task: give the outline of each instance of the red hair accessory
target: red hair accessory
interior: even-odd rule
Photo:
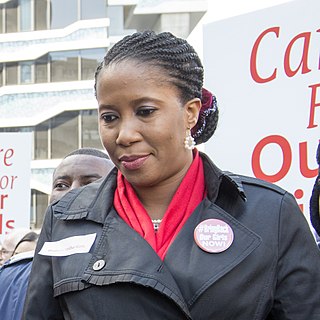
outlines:
[[[216,98],[211,92],[204,88],[202,88],[202,97],[201,101],[202,103],[202,107],[201,107],[198,120],[195,126],[191,129],[191,133],[193,138],[196,139],[201,136],[206,126],[206,118],[217,110],[217,102]]]

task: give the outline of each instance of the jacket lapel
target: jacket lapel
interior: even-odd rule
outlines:
[[[260,237],[254,233],[222,209],[207,199],[205,199],[197,208],[168,250],[167,254],[164,261],[178,284],[182,294],[190,307],[205,290],[239,264],[262,243]],[[193,236],[194,230],[199,223],[208,219],[216,219],[221,220],[229,225],[233,231],[234,235],[234,239],[232,244],[227,250],[217,253],[208,253],[201,249],[196,243]]]
[[[126,224],[119,216],[114,209],[111,209],[105,221],[101,237],[97,246],[93,253],[92,258],[84,273],[83,281],[96,285],[108,285],[121,282],[130,282],[152,288],[175,302],[182,310],[188,318],[191,318],[189,311],[180,290],[170,272],[149,244],[135,231]],[[98,262],[102,268],[96,266]]]

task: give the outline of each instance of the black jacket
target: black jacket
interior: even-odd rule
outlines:
[[[320,200],[320,142],[318,145],[316,157],[317,162],[319,167],[318,172],[318,176],[316,177],[311,196],[310,201],[310,218],[312,225],[314,228],[317,234],[318,245],[320,249],[320,209],[319,204]]]
[[[46,241],[55,241],[72,236],[96,233],[96,239],[89,253],[78,253],[63,257],[35,256],[23,319],[33,320],[40,319],[86,319],[153,320],[176,319],[254,320],[267,319],[320,320],[320,254],[306,221],[293,196],[276,186],[256,179],[221,173],[203,153],[207,192],[207,197],[196,209],[184,226],[169,249],[163,262],[147,242],[121,219],[113,208],[113,196],[116,185],[116,168],[100,183],[94,183],[69,193],[59,202],[49,207],[38,243],[37,253]],[[227,222],[234,232],[234,241],[226,251],[218,253],[208,253],[199,248],[194,239],[194,228],[205,219],[218,219]]]

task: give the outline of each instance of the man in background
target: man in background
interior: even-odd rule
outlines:
[[[107,154],[97,149],[91,148],[81,148],[83,149],[78,149],[68,154],[62,161],[55,170],[53,174],[53,178],[52,189],[50,197],[50,204],[59,199],[70,190],[86,185],[99,179],[106,176],[114,166]]]
[[[29,231],[30,233],[30,229],[24,228],[18,228],[14,229],[5,235],[3,239],[1,251],[1,265],[3,264],[10,259],[17,244],[23,236],[25,236]]]
[[[21,235],[16,241],[14,246],[10,246],[8,261],[0,268],[0,318],[8,320],[16,320],[21,318],[24,303],[29,279],[37,236],[31,235],[32,232],[27,234],[25,238]],[[53,178],[52,189],[49,202],[52,203],[61,199],[70,190],[86,185],[106,176],[114,166],[106,153],[94,148],[82,148],[69,153],[61,162],[54,171]],[[34,243],[29,239],[35,239]],[[29,237],[26,241],[27,235]]]

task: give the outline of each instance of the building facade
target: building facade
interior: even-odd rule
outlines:
[[[0,0],[0,132],[31,132],[33,141],[32,154],[31,206],[30,211],[32,228],[40,228],[45,210],[48,204],[48,196],[51,190],[52,174],[55,167],[68,152],[81,147],[94,147],[102,149],[98,133],[97,118],[97,107],[93,90],[93,81],[95,69],[110,46],[126,35],[138,30],[170,31],[180,37],[187,38],[206,11],[208,1],[196,0],[173,1],[169,0],[50,0]]]

